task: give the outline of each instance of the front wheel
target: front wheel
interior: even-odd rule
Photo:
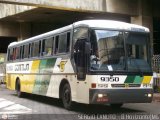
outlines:
[[[71,95],[71,90],[69,84],[65,84],[62,91],[62,100],[63,104],[66,109],[70,110],[74,107],[73,106]]]

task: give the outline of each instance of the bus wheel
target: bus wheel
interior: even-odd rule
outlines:
[[[73,106],[73,105],[71,97],[71,90],[69,84],[65,84],[62,91],[62,100],[63,104],[66,109],[71,110]]]
[[[111,104],[109,105],[113,108],[118,108],[122,107],[123,104],[122,103],[119,103],[115,104]]]
[[[23,94],[20,89],[20,82],[19,79],[16,83],[16,91],[17,95],[19,98],[23,97]]]

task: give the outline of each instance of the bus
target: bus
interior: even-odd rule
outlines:
[[[6,76],[7,88],[17,92],[18,97],[22,97],[26,93],[35,94],[50,97],[61,99],[65,108],[69,110],[73,108],[74,103],[110,105],[114,107],[120,107],[125,103],[149,103],[152,101],[153,93],[153,83],[151,57],[152,53],[150,41],[149,29],[145,27],[128,23],[118,21],[106,20],[82,20],[84,21],[79,21],[67,26],[21,41],[11,43],[8,47],[6,69]]]

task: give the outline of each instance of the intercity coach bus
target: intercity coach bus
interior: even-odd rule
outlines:
[[[73,102],[88,104],[108,104],[114,107],[120,107],[125,103],[148,103],[152,101],[153,89],[153,86],[151,60],[151,50],[149,32],[148,28],[137,25],[121,22],[109,20],[84,20],[82,21],[76,22],[68,26],[58,29],[21,41],[11,43],[8,47],[6,69],[6,74],[7,88],[18,91],[17,92],[18,97],[22,97],[25,93],[36,94],[56,98],[61,99],[65,108],[69,109],[73,108]]]

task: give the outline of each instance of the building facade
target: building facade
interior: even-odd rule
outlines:
[[[14,41],[18,41],[34,36],[51,30],[67,25],[79,20],[90,19],[108,19],[122,21],[135,24],[141,25],[149,28],[151,32],[151,36],[152,46],[154,49],[154,54],[160,54],[160,47],[159,49],[160,41],[160,7],[157,5],[160,5],[159,0],[0,0],[0,53],[6,53],[7,47],[9,43]]]

